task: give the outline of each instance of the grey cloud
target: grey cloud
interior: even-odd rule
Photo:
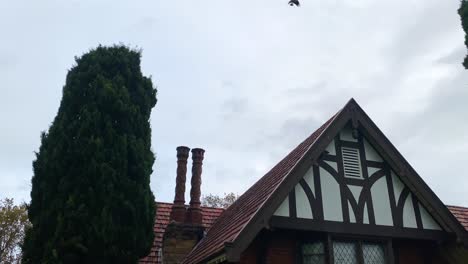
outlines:
[[[248,100],[245,98],[238,98],[232,97],[234,98],[227,99],[222,105],[221,111],[224,112],[224,116],[226,117],[230,117],[238,115],[242,115],[247,110],[248,106]]]
[[[38,150],[40,131],[47,129],[57,111],[67,70],[73,63],[73,57],[100,43],[107,44],[122,42],[143,49],[142,68],[145,74],[152,75],[159,91],[159,100],[151,119],[153,134],[152,144],[157,156],[151,185],[159,201],[172,201],[175,180],[175,146],[203,147],[207,150],[203,178],[203,191],[207,193],[242,192],[299,143],[345,104],[350,97],[355,98],[435,190],[445,202],[468,205],[464,195],[468,182],[460,171],[467,155],[463,148],[468,140],[458,129],[466,130],[465,122],[459,122],[468,114],[462,100],[466,97],[466,71],[459,70],[461,60],[466,50],[462,49],[463,39],[456,11],[457,1],[420,0],[372,1],[308,1],[299,9],[292,9],[284,2],[242,0],[234,2],[219,2],[205,1],[185,3],[144,1],[138,4],[80,1],[71,6],[47,1],[27,7],[17,2],[0,11],[0,24],[5,25],[5,41],[0,44],[0,75],[2,79],[2,96],[0,100],[0,118],[4,128],[0,134],[0,181],[6,183],[0,186],[0,193],[28,201],[33,151]],[[460,183],[453,187],[441,174]]]
[[[9,69],[14,68],[15,68],[18,62],[18,58],[13,54],[9,52],[2,52],[4,53],[0,53],[0,70],[7,72]]]
[[[436,63],[445,64],[458,65],[460,68],[464,57],[462,56],[467,53],[466,52],[466,47],[464,46],[460,43],[460,45],[456,48],[452,50],[447,52],[448,53],[444,55],[439,58],[439,59],[435,61]]]

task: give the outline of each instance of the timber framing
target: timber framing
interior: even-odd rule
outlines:
[[[223,248],[228,262],[238,262],[242,253],[262,229],[271,227],[296,229],[298,228],[346,234],[380,235],[386,237],[407,237],[410,232],[406,228],[379,226],[356,223],[349,223],[349,217],[344,216],[345,223],[338,223],[290,218],[286,219],[272,215],[300,181],[309,168],[319,166],[325,168],[326,164],[321,159],[334,159],[340,164],[341,160],[339,151],[336,157],[325,155],[321,156],[327,146],[344,127],[350,124],[361,133],[384,159],[385,163],[367,161],[361,157],[361,162],[366,162],[367,166],[381,168],[384,173],[379,177],[387,177],[387,182],[391,182],[390,169],[396,172],[407,187],[404,191],[405,196],[412,195],[412,199],[417,199],[434,218],[444,231],[425,230],[421,232],[418,228],[411,236],[423,239],[443,240],[456,238],[458,242],[462,242],[468,246],[465,229],[404,158],[355,101],[351,99],[342,110],[336,114],[328,125],[309,147],[305,153],[287,174],[285,178],[242,229],[237,237]],[[318,206],[313,206],[312,210],[323,217],[323,209]],[[400,207],[401,201],[395,201],[396,197],[390,197],[394,204]],[[362,136],[355,145],[361,149]],[[401,217],[394,217],[394,223],[399,223]],[[315,204],[312,198],[307,195],[311,204]],[[417,226],[421,225],[420,217],[417,221]],[[338,139],[334,144],[341,144]],[[371,213],[368,220],[372,221]],[[347,202],[342,205],[348,207]],[[419,211],[419,207],[414,209]]]
[[[408,238],[426,240],[435,240],[443,242],[454,237],[454,235],[443,231],[433,230],[426,230],[422,231],[418,229],[412,229],[389,226],[372,226],[367,224],[335,222],[331,221],[317,221],[310,219],[302,219],[296,218],[292,219],[287,217],[275,216],[271,216],[270,225],[273,228],[296,230],[301,230],[323,232],[342,235],[355,235],[384,238]]]

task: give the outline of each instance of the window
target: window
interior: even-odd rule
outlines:
[[[375,244],[363,243],[362,246],[362,250],[364,262],[364,264],[382,264],[386,263],[385,258],[385,250],[382,244]]]
[[[333,249],[334,263],[337,264],[356,264],[358,263],[357,256],[357,248],[355,243],[347,242],[333,242]]]
[[[324,243],[322,242],[315,242],[313,243],[307,243],[302,245],[302,263],[305,264],[324,264],[326,263],[325,258],[325,254]]]
[[[302,244],[301,251],[302,264],[382,264],[389,264],[387,257],[385,245],[384,243],[380,243],[357,240],[336,240],[331,242],[329,249],[322,241],[310,242]],[[332,260],[328,260],[327,254],[334,259]]]
[[[334,264],[386,264],[386,258],[384,245],[379,243],[371,243],[360,241],[352,241],[348,242],[334,241],[333,244],[333,250]]]

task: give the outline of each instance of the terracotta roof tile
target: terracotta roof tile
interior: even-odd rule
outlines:
[[[465,229],[466,230],[468,231],[468,208],[464,207],[457,206],[453,206],[447,205],[447,207],[450,211],[455,217],[462,225]]]
[[[293,150],[282,160],[250,188],[232,205],[220,216],[218,221],[214,224],[207,234],[185,259],[184,264],[194,263],[198,263],[209,257],[213,256],[223,250],[226,242],[233,242],[255,214],[269,198],[283,181],[295,164],[299,161],[320,135],[328,126],[337,115],[335,115],[313,133]],[[449,209],[468,231],[468,208],[448,206]]]
[[[207,234],[187,257],[184,263],[197,263],[221,251],[224,247],[225,242],[233,242],[246,225],[267,200],[285,178],[289,172],[294,166],[303,156],[319,136],[331,122],[336,115],[335,115],[312,134],[304,141],[293,150],[282,160],[250,188],[232,205],[223,213]]]
[[[269,198],[283,181],[294,166],[301,159],[323,131],[328,127],[336,115],[335,115],[300,144],[242,195],[241,197],[223,213],[223,209],[209,208],[203,208],[203,224],[208,230],[207,234],[197,245],[187,257],[183,263],[198,263],[209,257],[219,253],[223,250],[226,242],[233,242],[256,213]],[[157,203],[158,207],[154,229],[155,233],[155,241],[150,254],[139,262],[143,264],[154,263],[160,263],[158,252],[162,245],[162,237],[165,229],[169,222],[169,217],[172,205],[167,203]],[[446,206],[464,227],[468,231],[468,208],[453,206]]]
[[[172,210],[172,204],[168,203],[156,202],[156,217],[154,226],[153,230],[155,234],[155,238],[149,255],[139,260],[139,264],[157,264],[161,263],[160,254],[160,250],[162,246],[163,235],[166,228],[169,223],[170,219],[170,214]],[[224,209],[220,208],[202,207],[202,216],[203,226],[208,230],[218,218],[224,211]]]
[[[149,255],[139,261],[139,263],[144,264],[157,264],[161,263],[158,253],[162,246],[162,242],[163,236],[165,229],[169,222],[169,218],[172,208],[172,204],[166,203],[156,202],[157,211],[154,228],[155,236],[155,240],[153,246]],[[203,223],[205,227],[209,229],[213,224],[220,216],[224,211],[224,209],[216,208],[212,208],[202,207],[203,217]],[[468,208],[464,207],[447,205],[447,207],[450,211],[465,228],[468,232]],[[238,232],[238,230],[231,230],[234,232]]]

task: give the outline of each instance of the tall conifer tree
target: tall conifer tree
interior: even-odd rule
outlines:
[[[458,12],[461,18],[462,26],[465,32],[465,44],[467,48],[467,52],[468,50],[468,0],[461,0],[461,4],[459,10],[458,8]],[[463,64],[466,69],[468,69],[468,55],[467,55],[464,60]]]
[[[43,263],[135,263],[148,253],[153,241],[154,197],[149,186],[154,156],[151,150],[151,131],[149,120],[151,111],[156,103],[156,91],[150,78],[143,76],[140,67],[140,52],[121,46],[104,47],[100,46],[76,59],[76,65],[68,72],[58,113],[48,131],[41,136],[41,145],[33,165],[31,200],[28,211],[32,227],[27,231],[23,251],[24,263],[32,264]]]

